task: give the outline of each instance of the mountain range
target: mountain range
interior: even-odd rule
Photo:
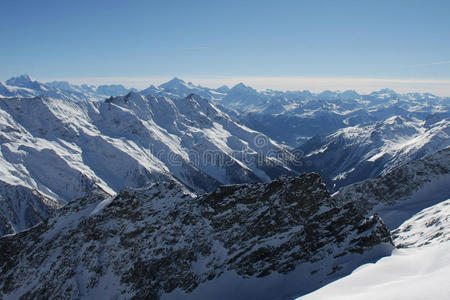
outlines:
[[[130,92],[125,96],[111,97],[103,101],[79,101],[43,96],[31,98],[5,98],[0,101],[1,152],[0,163],[3,175],[0,179],[1,186],[18,186],[32,194],[48,200],[38,202],[45,206],[57,206],[60,201],[68,201],[80,197],[98,186],[112,195],[125,187],[140,187],[155,181],[176,181],[197,192],[211,191],[222,184],[268,181],[284,174],[297,175],[294,155],[283,146],[263,135],[235,122],[205,99],[192,94],[184,98],[172,98]],[[47,216],[47,210],[14,205],[22,195],[9,193],[3,202],[3,219],[17,220],[7,224],[2,224],[2,228],[15,228],[12,232],[24,229],[20,224],[32,224],[27,215],[33,210],[33,221]]]
[[[207,88],[175,78],[165,83],[140,90],[117,85],[76,85],[62,81],[43,83],[24,75],[0,83],[0,293],[3,299],[68,298],[231,299],[291,299],[296,297],[357,299],[344,288],[350,286],[370,287],[381,283],[368,280],[366,268],[375,274],[393,266],[405,266],[402,255],[410,262],[419,257],[432,266],[431,255],[444,253],[449,241],[447,228],[450,173],[450,98],[418,93],[402,94],[386,89],[368,94],[359,94],[354,91],[313,93],[308,91],[258,91],[242,83],[233,87]],[[442,276],[450,274],[445,266],[439,271]],[[397,294],[403,292],[401,284],[394,287]],[[425,272],[421,278],[434,275]],[[417,292],[422,298],[430,295]]]

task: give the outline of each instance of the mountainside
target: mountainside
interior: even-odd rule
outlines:
[[[80,101],[40,96],[33,98],[0,98],[0,140],[1,146],[0,161],[2,181],[10,185],[19,185],[38,192],[54,201],[68,201],[82,196],[96,185],[112,195],[127,186],[138,187],[157,181],[175,181],[183,183],[192,190],[201,192],[210,191],[222,184],[268,181],[284,174],[297,175],[294,155],[265,136],[237,123],[206,100],[196,95],[174,99],[149,95],[145,97],[136,93],[130,93],[125,96],[111,97],[104,101]]]
[[[400,226],[396,230],[392,231],[392,236],[395,242],[396,248],[404,248],[421,247],[431,245],[436,245],[442,243],[446,243],[450,242],[450,198],[437,204],[427,208],[421,211],[406,221]]]
[[[330,135],[323,137],[315,137],[296,150],[304,154],[303,160],[309,164],[308,172],[313,170],[330,179],[331,184],[337,188],[370,178],[381,174],[385,174],[401,164],[418,159],[437,150],[450,146],[450,119],[439,116],[435,118],[431,117],[424,121],[413,118],[397,116],[366,126],[359,125],[341,129]]]
[[[317,174],[307,174],[293,178],[285,177],[270,183],[258,183],[220,187],[215,192],[196,197],[176,183],[155,183],[140,189],[125,189],[113,198],[100,191],[94,191],[88,196],[69,203],[45,222],[21,233],[0,238],[0,294],[3,299],[60,297],[65,298],[102,298],[193,299],[207,298],[224,299],[269,299],[304,294],[350,272],[361,263],[372,261],[390,253],[392,246],[388,230],[377,216],[367,218],[357,212],[351,203],[338,207],[330,200],[328,191]]]
[[[450,198],[450,148],[448,147],[432,154],[393,169],[387,173],[340,189],[337,193],[333,194],[332,198],[338,203],[353,203],[360,212],[369,214],[377,213],[382,217],[389,229],[394,230],[402,223],[424,208],[429,207]]]

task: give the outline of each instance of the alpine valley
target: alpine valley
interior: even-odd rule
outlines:
[[[207,88],[175,78],[165,83],[140,90],[119,85],[76,85],[62,81],[44,83],[23,75],[0,83],[0,299],[7,299],[309,299],[445,299],[450,293],[446,280],[450,274],[450,98],[418,93],[398,94],[389,88],[363,95],[353,91],[327,91],[323,92],[256,90],[241,83],[233,87]]]

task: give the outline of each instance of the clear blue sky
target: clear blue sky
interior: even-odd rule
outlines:
[[[328,77],[426,79],[450,80],[450,0],[425,0],[323,1],[319,0],[303,1],[186,1],[130,1],[0,0],[0,81],[24,72],[38,78],[146,77],[202,77],[217,76],[240,77],[262,76],[275,77]]]

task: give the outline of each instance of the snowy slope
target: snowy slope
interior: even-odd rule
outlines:
[[[447,299],[450,294],[448,279],[450,275],[450,191],[449,187],[450,179],[450,148],[446,148],[433,154],[411,163],[406,164],[393,170],[385,175],[343,188],[332,197],[340,203],[350,202],[363,211],[378,212],[392,229],[392,238],[397,249],[388,257],[383,258],[373,264],[367,264],[360,267],[347,276],[305,296],[298,298],[303,300],[324,299],[342,300],[363,299],[418,299]]]
[[[403,248],[420,247],[428,245],[434,245],[442,243],[447,243],[448,247],[450,240],[450,199],[447,200],[425,209],[418,213],[413,217],[404,222],[401,226],[392,232],[394,241],[397,248]]]
[[[389,254],[393,249],[389,233],[381,220],[376,216],[367,218],[356,212],[351,204],[341,207],[334,205],[325,186],[317,174],[307,174],[293,178],[282,178],[273,182],[223,186],[214,192],[197,197],[176,183],[155,183],[140,189],[125,189],[115,197],[96,191],[81,199],[69,203],[47,221],[21,233],[0,238],[0,296],[4,299],[55,297],[93,299],[100,297],[122,299],[128,298],[175,299],[247,299],[251,298],[270,299],[306,293],[350,272],[357,266]]]
[[[363,265],[350,275],[332,283],[308,295],[298,298],[302,300],[358,300],[362,299],[371,300],[381,299],[386,300],[412,300],[435,299],[448,299],[450,292],[448,281],[450,277],[450,242],[437,245],[418,248],[396,249],[391,256],[383,258],[374,264]]]
[[[383,258],[374,264],[363,265],[351,274],[316,291],[299,299],[305,300],[322,299],[350,300],[355,299],[390,299],[394,300],[405,299],[415,299],[419,300],[426,299],[447,299],[450,294],[450,289],[448,282],[450,275],[450,199],[425,209],[406,221],[397,229],[393,231],[394,242],[399,249],[394,250],[392,256]]]

